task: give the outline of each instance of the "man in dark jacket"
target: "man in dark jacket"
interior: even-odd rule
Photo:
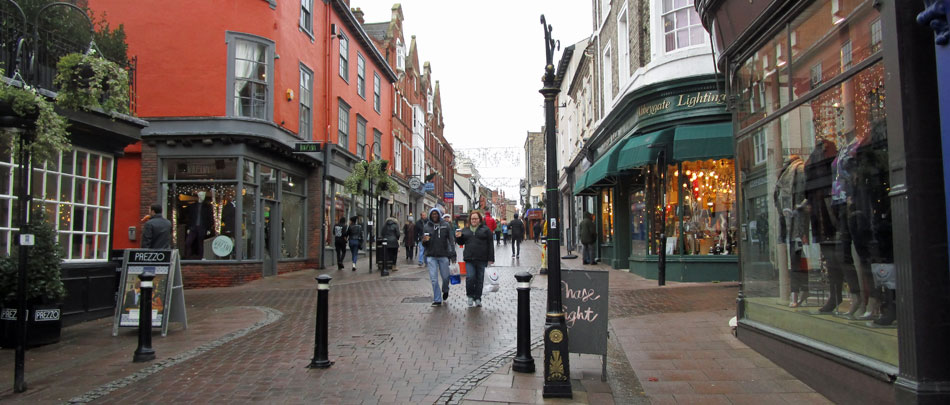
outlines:
[[[406,262],[410,264],[417,245],[418,244],[416,228],[415,224],[411,215],[407,219],[406,223],[403,227],[403,246],[405,247],[406,255]]]
[[[450,224],[442,219],[442,213],[438,208],[434,208],[429,211],[429,220],[424,227],[422,242],[425,249],[425,255],[433,290],[433,301],[432,306],[436,307],[441,306],[443,301],[449,297],[449,270],[450,262],[455,262],[456,257],[454,228]],[[441,295],[439,284],[440,276],[442,280]]]
[[[346,233],[352,256],[352,270],[355,271],[359,251],[362,247],[364,236],[362,227],[358,222],[358,217],[353,215],[350,219],[350,224]]]
[[[170,249],[171,245],[171,224],[169,220],[163,218],[161,205],[153,204],[150,208],[150,218],[144,225],[141,247],[155,249]]]
[[[514,213],[514,218],[509,225],[511,231],[512,243],[512,257],[520,258],[520,245],[525,236],[525,226],[523,222],[519,219],[519,215]]]
[[[583,264],[594,264],[596,252],[595,251],[595,245],[597,237],[595,224],[593,222],[591,214],[585,212],[584,218],[579,225],[580,240],[583,246]]]
[[[396,270],[395,267],[396,260],[398,253],[398,247],[400,234],[398,222],[395,218],[388,217],[382,231],[382,238],[386,241],[387,245],[384,259],[392,270]]]
[[[473,211],[469,216],[469,226],[464,227],[456,232],[456,242],[460,245],[464,245],[463,257],[466,265],[466,289],[469,307],[481,307],[481,301],[484,282],[484,276],[487,265],[494,263],[494,246],[492,242],[492,234],[489,228],[483,223],[479,212]]]

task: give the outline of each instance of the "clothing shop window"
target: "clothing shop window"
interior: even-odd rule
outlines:
[[[348,39],[345,35],[341,33],[339,41],[339,74],[345,81],[349,81],[348,70]]]
[[[802,100],[799,106],[780,117],[771,117],[761,128],[776,154],[757,166],[743,154],[750,150],[753,132],[737,138],[738,170],[742,173],[743,225],[740,235],[746,320],[773,327],[883,363],[897,365],[896,288],[890,206],[889,166],[885,102],[885,68],[879,60],[862,67],[860,62],[872,56],[872,29],[879,13],[867,3],[840,2],[837,25],[828,18],[829,2],[817,2],[793,22],[803,48],[795,54],[806,67],[829,59],[836,68],[844,47],[850,42],[852,58],[851,69],[862,68],[845,80],[835,79],[840,72],[831,71],[823,80],[827,85],[819,92],[795,89],[795,96]],[[795,84],[802,82],[793,74]]]
[[[707,34],[701,23],[700,18],[693,5],[693,0],[663,0],[662,9],[662,17],[665,39],[665,48],[667,52],[692,46],[704,44],[705,40]]]
[[[302,64],[300,67],[300,80],[299,97],[300,101],[299,116],[299,137],[306,140],[312,139],[312,99],[313,73]]]
[[[306,231],[306,183],[304,178],[286,173],[281,173],[281,180],[282,187],[281,202],[281,258],[287,259],[305,257]]]
[[[162,189],[166,198],[167,217],[172,223],[172,247],[180,250],[182,260],[231,260],[236,258],[234,244],[237,234],[237,186],[238,175],[236,158],[218,158],[216,159],[167,159],[163,160],[165,176],[162,181]],[[225,236],[230,240],[231,249],[222,249],[212,248],[212,244],[217,236]]]
[[[273,69],[272,47],[273,43],[265,39],[245,34],[229,33],[228,37],[230,62],[228,67],[231,99],[229,104],[228,115],[261,119],[272,119],[272,97],[273,77],[270,73]]]
[[[367,154],[366,147],[367,143],[366,132],[366,127],[367,121],[361,116],[357,113],[357,126],[356,130],[357,146],[357,155],[363,159],[367,159]]]
[[[614,217],[613,213],[614,193],[612,188],[602,190],[600,195],[601,199],[601,210],[600,214],[601,218],[601,225],[600,240],[605,244],[612,244],[614,241]]]
[[[361,53],[357,52],[357,91],[359,96],[365,99],[366,97],[365,62],[365,59]]]
[[[338,117],[338,145],[349,152],[349,118],[350,106],[341,99],[339,100]]]
[[[110,245],[111,210],[113,173],[113,161],[111,157],[75,147],[72,151],[63,152],[44,163],[34,163],[28,179],[32,188],[33,207],[42,207],[50,224],[57,232],[65,262],[78,262],[108,260]],[[15,193],[17,163],[10,152],[12,148],[6,146],[0,154],[0,255],[8,255],[15,246],[12,236],[17,232],[18,202]]]

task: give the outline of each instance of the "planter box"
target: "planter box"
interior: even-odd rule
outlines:
[[[56,343],[60,340],[62,325],[60,305],[28,305],[27,336],[26,343],[27,347],[32,347]],[[16,344],[16,327],[17,309],[4,306],[0,310],[0,343],[0,347],[7,348],[14,348]]]

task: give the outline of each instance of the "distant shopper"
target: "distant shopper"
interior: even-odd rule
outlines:
[[[539,243],[540,241],[541,234],[542,230],[541,222],[540,221],[536,221],[533,226],[533,239],[535,243]]]
[[[144,224],[141,246],[142,248],[157,249],[170,249],[171,245],[171,224],[169,220],[165,219],[162,215],[162,206],[154,203],[150,208],[150,213],[148,221]]]
[[[418,263],[419,267],[425,266],[424,247],[422,240],[424,231],[425,223],[428,221],[424,212],[420,212],[418,220],[415,225],[416,237],[416,241],[418,249]]]
[[[507,221],[503,220],[500,226],[501,238],[504,245],[507,245],[508,240],[509,236],[508,229],[508,225]]]
[[[596,227],[593,221],[593,216],[589,213],[584,213],[584,219],[580,222],[579,227],[580,239],[583,246],[583,264],[594,264],[596,254],[595,249],[595,245],[597,237]]]
[[[463,256],[466,266],[466,293],[469,307],[481,307],[485,270],[487,266],[494,263],[494,246],[492,242],[492,234],[489,228],[482,222],[482,218],[479,212],[475,211],[470,213],[468,226],[456,231],[456,242],[460,245],[464,245]]]
[[[363,231],[362,227],[358,222],[358,217],[353,215],[350,219],[350,225],[347,231],[347,237],[352,256],[352,270],[355,271],[359,250],[362,249],[363,241]]]
[[[436,307],[441,306],[443,301],[449,297],[449,265],[456,260],[455,233],[452,225],[441,218],[442,214],[438,207],[430,210],[428,220],[424,227],[422,242],[424,246],[426,259],[433,291],[433,299],[432,306]],[[441,293],[439,283],[440,277],[442,282]]]
[[[392,217],[388,217],[382,229],[382,239],[387,243],[384,259],[386,263],[392,263],[391,270],[396,270],[396,265],[397,260],[400,234],[398,220]]]
[[[413,222],[413,218],[411,214],[403,227],[403,245],[406,251],[406,262],[410,264],[416,249],[417,242],[415,226]]]
[[[341,216],[339,219],[337,224],[333,227],[334,243],[337,258],[338,270],[342,270],[344,266],[343,262],[346,254],[348,242],[347,233],[348,229],[345,217]]]
[[[520,247],[521,243],[524,239],[525,235],[525,226],[523,222],[519,219],[519,216],[516,212],[513,219],[509,225],[510,230],[512,239],[512,257],[520,258]]]

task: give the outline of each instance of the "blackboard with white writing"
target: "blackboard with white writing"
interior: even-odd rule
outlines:
[[[608,302],[608,288],[609,272],[597,270],[562,270],[561,274],[562,282],[562,303],[568,328],[569,348],[571,353],[597,354],[606,356],[607,350]]]

